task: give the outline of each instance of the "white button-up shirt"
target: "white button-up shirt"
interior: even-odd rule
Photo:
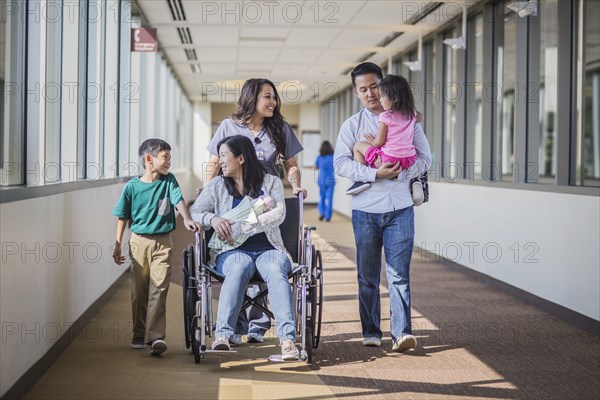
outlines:
[[[417,159],[413,166],[407,170],[402,170],[396,179],[376,179],[376,169],[356,162],[353,157],[353,147],[356,142],[363,140],[364,134],[369,133],[376,137],[378,129],[378,115],[365,108],[347,119],[341,127],[335,147],[334,156],[334,165],[336,174],[357,182],[371,182],[370,188],[352,197],[352,209],[372,213],[385,213],[409,207],[413,204],[409,188],[410,180],[420,175],[429,169],[432,161],[428,142],[420,124],[415,124],[413,143],[417,152]]]

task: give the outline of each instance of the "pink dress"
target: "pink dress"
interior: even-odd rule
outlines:
[[[415,117],[408,119],[404,117],[397,111],[388,110],[379,114],[379,122],[383,122],[387,127],[387,135],[385,143],[380,147],[370,146],[365,153],[365,159],[368,165],[375,167],[374,163],[378,156],[382,162],[389,162],[400,163],[402,169],[407,169],[415,163],[417,156],[413,143]]]

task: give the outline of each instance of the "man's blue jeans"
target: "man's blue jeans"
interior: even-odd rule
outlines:
[[[220,254],[216,260],[217,270],[226,276],[222,286],[219,301],[217,318],[216,337],[230,338],[234,333],[247,284],[254,275],[258,271],[266,283],[268,288],[273,313],[275,317],[277,335],[281,341],[288,339],[295,340],[295,321],[292,308],[292,299],[291,290],[288,278],[288,274],[291,269],[291,263],[285,254],[278,250],[271,250],[259,252],[254,252],[235,249]]]
[[[404,209],[382,214],[370,213],[356,210],[352,210],[352,220],[357,251],[357,264],[359,295],[359,308],[363,337],[382,337],[380,326],[381,312],[380,297],[381,250],[383,246],[386,263],[386,270],[390,296],[390,304],[391,336],[395,342],[402,334],[412,334],[409,276],[409,272],[414,240],[414,211],[412,206]]]

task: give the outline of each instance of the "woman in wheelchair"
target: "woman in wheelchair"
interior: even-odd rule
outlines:
[[[267,285],[276,322],[276,331],[281,344],[281,353],[284,360],[298,359],[299,351],[295,345],[296,333],[291,290],[288,278],[288,274],[292,268],[291,257],[284,246],[279,227],[285,217],[284,189],[280,179],[265,172],[257,158],[253,144],[247,137],[237,135],[224,138],[217,146],[221,175],[208,182],[190,210],[193,219],[201,223],[206,230],[212,228],[222,244],[210,245],[210,264],[215,265],[217,270],[226,276],[220,292],[215,339],[212,345],[212,350],[230,350],[229,339],[235,334],[235,328],[248,282],[258,272]],[[254,199],[262,195],[269,196],[274,200],[274,205],[270,210],[258,215],[254,222],[234,222],[220,217],[234,208],[247,196]],[[239,244],[240,233],[248,237],[243,243]]]

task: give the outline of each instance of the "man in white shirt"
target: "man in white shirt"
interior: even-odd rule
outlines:
[[[409,170],[401,170],[399,165],[384,162],[376,169],[359,163],[353,159],[353,146],[358,141],[364,140],[366,134],[373,136],[377,133],[379,113],[383,112],[378,86],[383,77],[381,68],[375,64],[367,62],[355,67],[351,74],[354,91],[365,108],[349,118],[343,123],[335,146],[334,163],[336,173],[355,182],[370,182],[370,188],[352,196],[352,219],[357,251],[357,266],[359,290],[359,309],[365,346],[380,346],[382,335],[380,324],[381,315],[380,296],[381,248],[385,253],[387,279],[389,284],[392,351],[400,352],[416,347],[416,338],[412,335],[409,274],[414,238],[414,220],[413,203],[409,188],[410,180],[427,171],[431,164],[431,155],[428,143],[420,123],[415,124],[413,143],[417,152],[417,160]]]

